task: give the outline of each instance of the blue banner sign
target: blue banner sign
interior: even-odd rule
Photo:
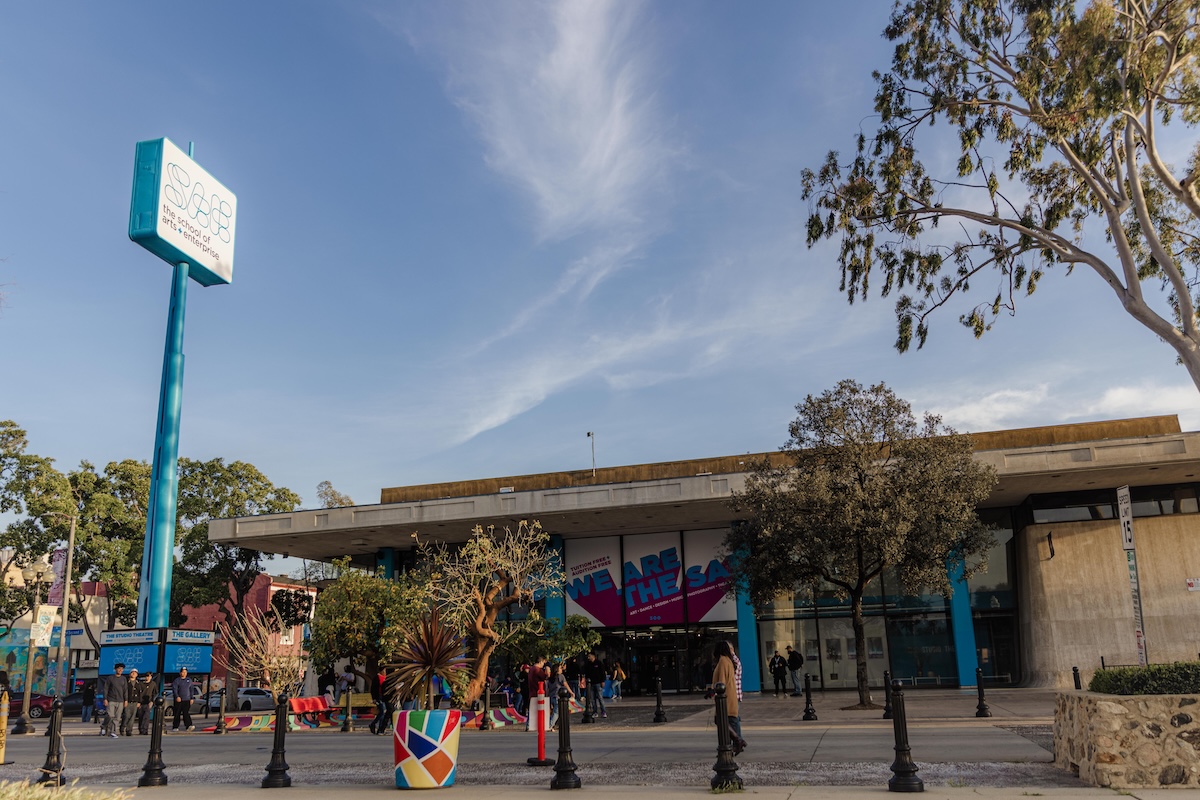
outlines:
[[[164,661],[164,672],[169,674],[178,672],[180,668],[186,667],[192,674],[204,674],[212,672],[212,647],[208,645],[200,645],[166,644],[165,648]]]
[[[110,644],[101,646],[98,668],[98,675],[107,675],[115,673],[114,664],[123,663],[126,669],[126,675],[132,669],[136,668],[142,673],[157,671],[159,648],[159,644]]]

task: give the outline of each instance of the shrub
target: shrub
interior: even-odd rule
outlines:
[[[1110,694],[1129,695],[1178,694],[1200,694],[1200,662],[1178,662],[1171,664],[1152,665],[1145,667],[1125,667],[1096,671],[1088,685],[1088,691]]]
[[[127,790],[119,789],[112,791],[92,791],[77,787],[73,784],[68,788],[60,789],[48,795],[45,786],[37,784],[32,785],[27,781],[21,782],[6,782],[0,783],[0,800],[42,800],[47,797],[53,797],[57,800],[129,800],[132,796]]]

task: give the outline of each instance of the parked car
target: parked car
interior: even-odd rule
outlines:
[[[227,693],[226,702],[226,711],[269,711],[274,709],[274,702],[270,691],[256,687],[241,687],[236,690],[236,698]],[[209,709],[214,711],[219,710],[219,695],[213,692],[213,696],[209,698]]]
[[[49,715],[54,700],[52,696],[33,693],[30,699],[30,708],[29,713],[31,717],[38,718]],[[21,713],[24,701],[24,692],[17,692],[10,695],[10,715],[14,718]]]
[[[73,692],[63,697],[63,712],[64,718],[80,717],[82,715],[83,697],[82,692]]]
[[[175,698],[172,689],[168,687],[163,690],[164,704],[164,716],[167,720],[173,718]],[[190,709],[191,714],[203,713],[205,702],[203,697],[197,696],[192,702]]]

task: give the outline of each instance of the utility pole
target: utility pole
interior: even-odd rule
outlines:
[[[591,444],[592,466],[592,477],[596,477],[595,445],[595,437],[594,432],[589,431],[586,435],[590,440]]]
[[[61,608],[60,637],[57,656],[56,681],[56,690],[59,696],[66,696],[69,692],[70,684],[65,672],[69,651],[67,645],[67,630],[73,566],[73,558],[77,521],[77,515],[72,515],[71,520],[66,557]]]

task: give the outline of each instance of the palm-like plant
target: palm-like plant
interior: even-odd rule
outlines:
[[[442,623],[437,607],[404,631],[403,642],[395,653],[395,661],[387,665],[389,686],[395,701],[415,696],[419,690],[424,693],[428,708],[433,708],[433,678],[438,677],[450,687],[458,687],[465,681],[468,664],[463,640],[449,627]]]

